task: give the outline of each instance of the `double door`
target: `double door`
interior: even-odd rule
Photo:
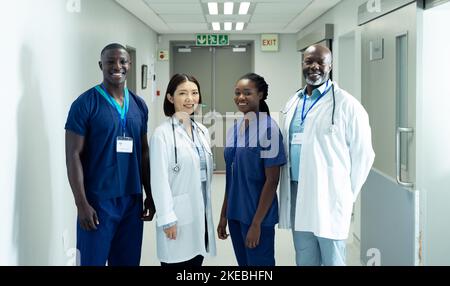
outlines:
[[[253,45],[250,43],[241,43],[230,46],[218,47],[201,47],[191,46],[185,43],[173,43],[172,48],[171,74],[182,73],[190,74],[197,78],[201,86],[202,104],[202,109],[201,111],[203,124],[209,129],[212,138],[212,149],[214,160],[214,170],[217,172],[225,172],[225,162],[223,156],[227,127],[231,125],[235,118],[233,115],[237,112],[237,108],[234,103],[234,88],[237,81],[241,76],[249,72],[253,71]],[[235,49],[238,44],[240,49]]]

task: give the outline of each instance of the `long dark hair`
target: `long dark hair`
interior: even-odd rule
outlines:
[[[258,92],[262,92],[263,96],[259,103],[259,111],[267,113],[268,117],[270,114],[269,108],[265,100],[267,99],[268,93],[268,85],[263,77],[255,73],[247,73],[238,80],[247,79],[253,82],[254,82]]]
[[[202,99],[201,94],[200,85],[198,81],[194,76],[185,74],[183,73],[180,73],[173,75],[171,79],[168,84],[165,95],[165,97],[163,105],[164,114],[169,117],[173,116],[174,113],[175,115],[175,109],[174,104],[169,101],[167,97],[167,94],[174,96],[176,90],[179,85],[187,81],[195,83],[197,86],[199,94],[199,104],[203,103],[202,102]]]

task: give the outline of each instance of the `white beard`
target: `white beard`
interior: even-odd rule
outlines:
[[[315,86],[319,86],[326,82],[328,78],[329,77],[320,76],[322,77],[320,77],[315,81],[311,81],[307,76],[306,78],[306,82],[308,85]]]

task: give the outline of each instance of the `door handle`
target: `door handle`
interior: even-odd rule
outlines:
[[[411,188],[415,185],[414,184],[410,182],[406,182],[402,181],[401,174],[401,133],[414,133],[414,129],[409,127],[398,127],[396,133],[396,179],[398,184],[404,187]]]

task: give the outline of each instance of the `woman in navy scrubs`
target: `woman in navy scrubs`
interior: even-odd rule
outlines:
[[[275,266],[274,246],[275,226],[278,222],[278,205],[276,191],[279,181],[280,167],[286,163],[286,159],[282,136],[278,126],[270,116],[269,110],[265,101],[268,94],[268,86],[263,77],[253,73],[249,73],[240,78],[236,84],[234,94],[234,101],[240,112],[244,113],[244,118],[235,123],[233,127],[228,130],[224,154],[226,165],[226,190],[222,208],[220,222],[217,229],[219,239],[226,239],[228,235],[225,230],[228,225],[235,253],[239,266]]]

